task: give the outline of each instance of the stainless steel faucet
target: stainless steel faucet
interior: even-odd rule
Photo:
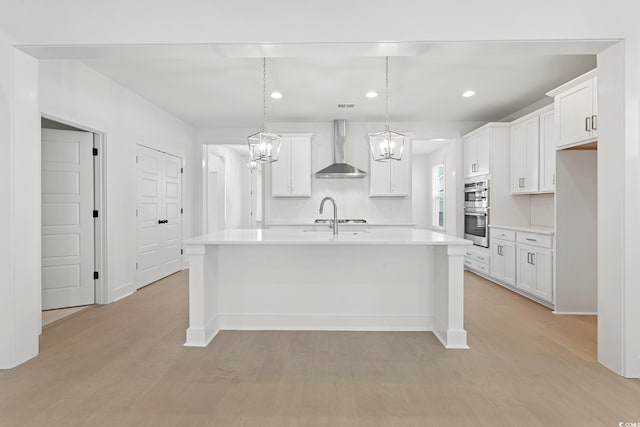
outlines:
[[[322,199],[321,204],[319,209],[319,213],[322,214],[323,212],[323,208],[326,201],[330,201],[333,205],[334,216],[333,219],[333,234],[336,235],[338,234],[338,225],[337,206],[335,200],[331,197],[326,197]]]

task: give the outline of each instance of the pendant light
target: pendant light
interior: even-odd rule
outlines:
[[[278,160],[281,146],[281,136],[267,131],[267,118],[266,75],[267,71],[266,64],[266,58],[263,58],[263,130],[248,137],[248,141],[250,160],[259,163],[271,163]]]
[[[385,115],[385,130],[382,132],[369,134],[369,141],[373,160],[383,162],[392,160],[399,161],[402,157],[404,146],[404,135],[390,130],[389,127],[388,108],[389,90],[389,58],[387,55],[386,60]]]

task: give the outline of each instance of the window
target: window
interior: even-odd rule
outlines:
[[[445,214],[445,167],[444,162],[432,168],[432,194],[433,208],[432,225],[435,227],[444,229],[445,224],[444,220]]]

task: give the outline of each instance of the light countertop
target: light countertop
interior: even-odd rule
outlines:
[[[508,230],[525,232],[541,234],[548,235],[554,235],[556,230],[552,227],[532,226],[534,225],[528,226],[509,226],[493,224],[488,226],[491,228],[495,228]]]
[[[472,241],[441,233],[423,229],[380,229],[349,231],[342,231],[335,237],[329,230],[315,231],[308,231],[297,229],[233,229],[196,237],[185,241],[185,245],[212,244],[222,245],[253,244],[284,245],[471,245]]]
[[[351,227],[354,226],[366,228],[367,227],[413,227],[416,225],[412,223],[388,223],[368,222],[366,223],[343,223],[339,224],[339,227],[347,226]],[[289,223],[281,222],[266,223],[266,227],[276,227],[281,228],[290,226],[291,227],[297,227],[328,226],[328,223],[302,222],[287,222]]]

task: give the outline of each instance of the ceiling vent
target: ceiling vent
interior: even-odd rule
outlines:
[[[355,108],[355,104],[351,104],[353,103],[349,104],[337,104],[337,107],[340,108]]]

